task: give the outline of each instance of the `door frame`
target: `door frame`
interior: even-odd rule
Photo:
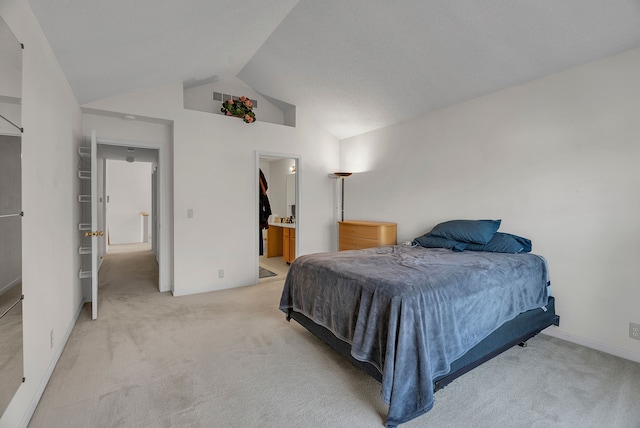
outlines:
[[[296,188],[295,192],[296,204],[295,235],[295,254],[297,258],[300,254],[300,226],[303,215],[303,210],[300,197],[301,193],[302,156],[299,154],[276,152],[264,151],[257,150],[255,153],[255,161],[254,170],[255,176],[254,183],[254,202],[255,206],[254,211],[255,215],[254,228],[255,233],[254,246],[255,261],[254,268],[255,283],[259,284],[259,246],[258,242],[260,238],[257,231],[259,227],[259,197],[261,189],[259,184],[260,176],[260,158],[265,157],[279,159],[293,159],[296,170],[295,175],[295,182]]]

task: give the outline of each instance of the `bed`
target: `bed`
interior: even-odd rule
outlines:
[[[393,245],[377,248],[300,256],[292,263],[284,284],[280,307],[288,319],[292,318],[381,382],[383,399],[389,404],[386,427],[394,427],[429,411],[434,403],[434,393],[457,377],[512,346],[523,342],[559,320],[555,313],[554,299],[550,294],[547,264],[543,257],[529,253],[513,254]]]

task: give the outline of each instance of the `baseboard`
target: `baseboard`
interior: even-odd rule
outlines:
[[[19,426],[21,428],[27,428],[30,421],[42,396],[50,378],[55,368],[67,342],[76,324],[82,310],[86,302],[87,301],[83,299],[74,316],[63,338],[59,343],[53,358],[32,399],[27,409]]]
[[[228,284],[224,286],[220,287],[209,287],[198,289],[174,290],[176,289],[172,290],[172,294],[174,297],[178,297],[203,293],[213,292],[214,291],[218,291],[241,287],[257,285],[258,283],[254,282],[250,284]]]
[[[602,343],[579,336],[563,332],[556,327],[552,326],[542,331],[542,333],[550,336],[580,345],[590,348],[616,356],[636,362],[640,363],[640,353],[635,352]]]

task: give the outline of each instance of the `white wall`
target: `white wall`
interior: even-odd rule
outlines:
[[[297,127],[283,126],[259,121],[248,125],[239,119],[220,115],[184,109],[182,84],[175,84],[121,97],[90,103],[84,107],[103,111],[120,112],[173,121],[174,269],[174,295],[182,295],[253,284],[257,281],[258,238],[256,152],[261,151],[301,156],[300,179],[301,200],[298,226],[300,254],[330,250],[333,242],[333,182],[326,175],[338,167],[338,141],[297,109]],[[194,218],[187,218],[187,209],[193,209]],[[217,274],[220,269],[225,270],[223,279]]]
[[[247,124],[238,119],[186,111],[184,117],[175,123],[174,165],[175,169],[175,293],[179,294],[253,284],[258,275],[249,268],[257,265],[257,184],[255,150],[260,150],[301,155],[301,212],[298,226],[300,254],[327,251],[330,247],[331,213],[331,182],[327,178],[327,171],[331,171],[338,161],[337,141],[312,123],[300,126],[300,114],[298,118],[298,129],[259,122]],[[195,208],[194,219],[186,219],[186,208]],[[225,269],[225,279],[217,278],[218,269]],[[207,225],[213,226],[210,233],[202,234]],[[230,214],[233,220],[232,224],[227,223]]]
[[[78,160],[76,149],[81,140],[81,118],[80,109],[71,89],[50,48],[26,0],[3,0],[0,4],[0,13],[25,48],[23,52],[22,124],[24,131],[22,138],[22,206],[24,211],[22,240],[23,250],[23,272],[24,368],[26,380],[19,388],[14,398],[0,420],[0,427],[14,427],[24,425],[34,410],[62,349],[66,337],[72,329],[83,298],[78,272],[80,267],[78,248],[80,238],[78,228],[80,210],[77,201],[79,186],[76,171]],[[49,343],[53,331],[53,346]]]
[[[119,160],[107,160],[106,181],[107,198],[106,209],[106,220],[108,228],[106,232],[111,245],[143,242],[141,212],[151,213],[151,162],[135,162],[131,163]]]
[[[640,263],[640,222],[639,175],[640,153],[640,49],[625,53],[483,97],[366,134],[341,141],[341,169],[359,172],[346,180],[346,218],[397,221],[399,242],[415,238],[443,220],[497,218],[503,219],[501,230],[532,238],[534,252],[547,257],[550,267],[553,293],[556,297],[561,326],[550,333],[635,360],[640,362],[640,342],[628,338],[629,322],[640,323]]]

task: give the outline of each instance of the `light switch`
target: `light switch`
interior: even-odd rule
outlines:
[[[193,218],[194,214],[194,210],[190,208],[190,209],[187,210],[187,218]]]

